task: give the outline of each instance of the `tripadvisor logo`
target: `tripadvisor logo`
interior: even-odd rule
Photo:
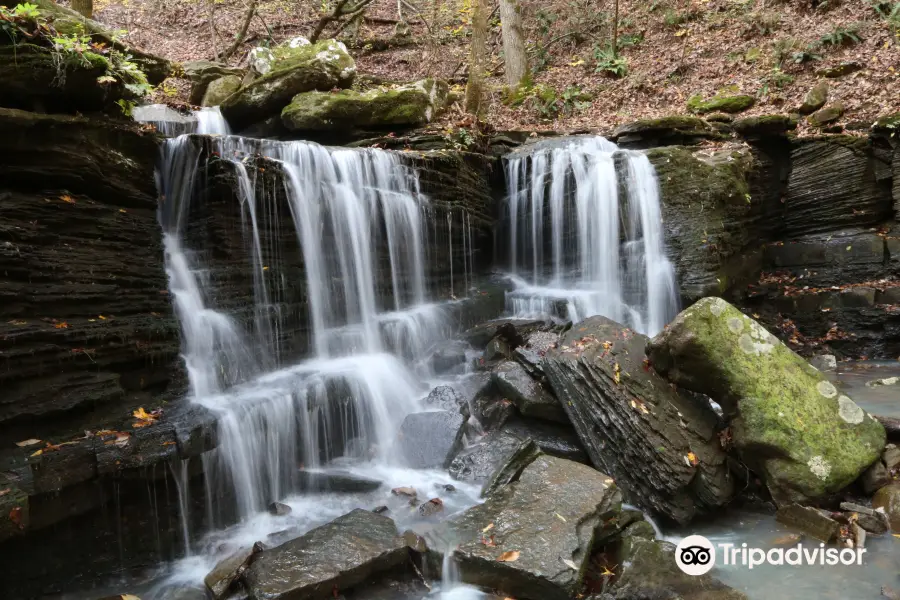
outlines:
[[[718,543],[718,551],[708,539],[699,535],[692,535],[683,539],[676,547],[675,558],[677,566],[685,573],[691,575],[701,575],[710,571],[716,565],[717,553],[721,560],[720,564],[726,566],[744,566],[750,569],[763,565],[783,566],[820,565],[835,566],[839,564],[848,565],[861,565],[866,548],[826,548],[825,543],[820,543],[818,548],[808,548],[801,544],[788,548],[774,548],[767,551],[761,548],[753,548],[744,543],[739,546],[733,543]]]

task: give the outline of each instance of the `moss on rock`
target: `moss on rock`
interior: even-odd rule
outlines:
[[[815,127],[821,127],[825,125],[831,124],[838,120],[844,113],[844,105],[840,102],[834,102],[815,112],[807,117],[808,123]]]
[[[752,138],[774,136],[783,136],[789,131],[796,129],[797,125],[797,120],[787,115],[774,114],[755,117],[748,117],[737,119],[732,123],[732,127],[735,132],[745,137]]]
[[[218,106],[239,89],[241,85],[241,78],[235,75],[227,75],[211,81],[206,89],[202,99],[201,105],[205,107],[214,106]]]
[[[674,383],[708,395],[721,404],[731,420],[733,440],[745,463],[763,478],[777,503],[805,502],[839,491],[851,483],[879,457],[885,442],[885,432],[881,424],[835,387],[828,379],[756,322],[722,299],[712,297],[703,299],[683,312],[660,334],[650,342],[648,350],[654,367]]]
[[[282,121],[287,128],[294,130],[344,130],[360,127],[415,126],[427,123],[444,106],[448,90],[447,83],[440,80],[427,79],[418,82],[390,89],[378,88],[363,92],[344,90],[336,92],[322,92],[314,91],[298,94],[282,112]]]
[[[808,115],[818,110],[824,106],[828,99],[829,87],[827,82],[821,81],[808,91],[801,106],[797,110],[804,115]]]
[[[317,90],[322,91],[350,87],[356,74],[355,63],[343,44],[334,40],[324,40],[315,44],[301,45],[273,50],[275,57],[268,72],[231,95],[222,105],[222,112],[233,126],[240,129],[278,114],[298,94]]]
[[[700,114],[704,114],[714,112],[720,112],[732,114],[742,112],[752,107],[755,103],[755,97],[747,95],[717,95],[708,100],[704,100],[701,95],[693,95],[687,102],[687,108],[692,112]]]

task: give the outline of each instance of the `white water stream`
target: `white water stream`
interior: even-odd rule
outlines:
[[[507,295],[507,309],[514,317],[539,318],[554,315],[576,322],[593,315],[603,315],[652,336],[677,314],[678,300],[674,269],[666,255],[658,185],[653,167],[643,153],[619,150],[616,145],[601,137],[577,137],[539,144],[512,153],[506,160],[509,222],[509,266],[515,289]]]

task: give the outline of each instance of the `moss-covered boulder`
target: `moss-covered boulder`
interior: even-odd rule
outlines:
[[[427,123],[443,108],[446,101],[448,86],[443,80],[427,79],[415,83],[391,88],[378,88],[363,92],[348,90],[329,92],[312,91],[298,94],[282,112],[282,121],[287,128],[293,130],[339,130],[403,126],[413,127]]]
[[[241,77],[234,75],[227,75],[214,80],[209,83],[201,101],[201,105],[205,107],[218,106],[239,89],[241,85]]]
[[[681,115],[674,115],[655,119],[644,119],[624,124],[616,128],[611,137],[618,145],[630,148],[642,148],[673,145],[688,145],[698,143],[710,139],[717,140],[723,138],[722,134],[718,132],[705,121],[695,116]]]
[[[775,136],[785,136],[787,132],[796,129],[797,125],[797,120],[788,115],[776,114],[771,115],[764,115],[756,117],[747,117],[734,120],[732,124],[732,129],[741,136],[750,139],[757,139]]]
[[[844,113],[844,105],[840,102],[834,102],[818,110],[807,117],[808,123],[815,127],[820,127],[831,124],[839,120]]]
[[[879,458],[885,442],[885,429],[849,397],[840,393],[828,379],[755,321],[721,298],[710,297],[702,300],[678,315],[666,329],[651,341],[648,348],[652,366],[674,383],[709,396],[721,404],[731,422],[733,440],[745,463],[764,479],[778,505],[806,502],[839,491],[854,481],[870,465]]]
[[[808,91],[801,106],[797,110],[804,115],[808,115],[818,110],[824,106],[828,99],[829,87],[827,82],[820,81]]]
[[[191,90],[189,98],[190,103],[194,105],[201,105],[205,95],[211,83],[224,77],[236,77],[239,86],[244,75],[243,69],[228,66],[222,63],[205,60],[183,62],[182,67],[186,78],[191,82]]]
[[[690,98],[687,103],[687,108],[692,112],[699,114],[703,114],[715,112],[720,112],[732,114],[742,112],[752,107],[755,103],[755,97],[748,95],[742,95],[717,95],[705,101],[701,95],[695,95]]]
[[[325,40],[312,44],[292,46],[281,46],[272,50],[274,57],[270,68],[265,74],[243,87],[226,99],[221,106],[223,114],[234,128],[241,129],[280,113],[297,94],[317,90],[321,91],[349,87],[353,82],[356,72],[355,63],[343,44],[334,40]]]

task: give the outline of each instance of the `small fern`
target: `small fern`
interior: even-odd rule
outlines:
[[[847,46],[856,44],[862,42],[861,36],[859,35],[856,27],[851,27],[847,28],[838,26],[829,33],[821,37],[819,41],[822,45],[841,46]]]

